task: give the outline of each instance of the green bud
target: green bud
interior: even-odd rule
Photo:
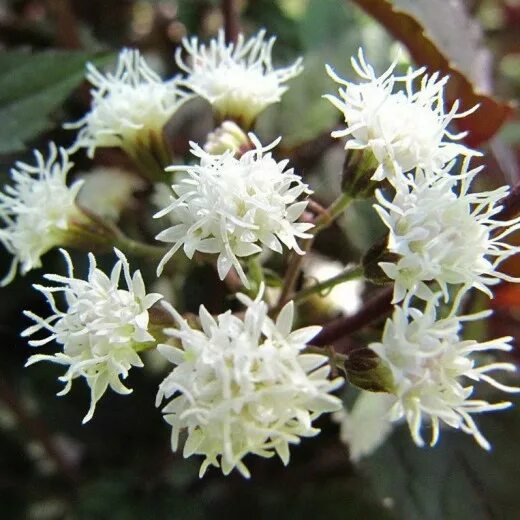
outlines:
[[[346,155],[343,167],[341,187],[343,192],[356,199],[369,198],[373,196],[376,188],[380,186],[380,182],[371,180],[371,178],[378,167],[379,163],[372,152],[368,150],[356,150],[348,149]]]
[[[390,279],[384,272],[379,265],[380,262],[396,262],[399,256],[387,250],[387,236],[384,239],[371,246],[365,254],[362,260],[363,272],[365,278],[372,283],[376,285],[386,285],[394,282],[394,280]]]
[[[347,355],[344,366],[349,382],[361,389],[373,392],[382,392],[393,393],[395,385],[391,370],[388,366],[375,352],[368,348],[361,348],[353,351]]]

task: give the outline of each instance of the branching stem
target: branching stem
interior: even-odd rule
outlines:
[[[383,317],[391,311],[392,307],[391,303],[393,291],[393,286],[380,291],[361,308],[358,312],[353,315],[339,318],[328,323],[316,337],[312,340],[312,344],[318,346],[330,345],[340,339],[361,329],[367,325]]]
[[[363,276],[363,268],[360,266],[346,268],[346,269],[334,276],[328,279],[318,283],[316,283],[296,293],[293,297],[293,301],[300,303],[304,302],[313,295],[321,293],[326,290],[334,287],[344,282],[357,279]]]
[[[309,252],[312,246],[315,236],[321,231],[333,223],[336,218],[345,210],[352,200],[350,196],[343,193],[319,216],[315,222],[315,227],[310,230],[312,237],[304,241],[302,248],[306,254]],[[290,258],[287,270],[285,275],[283,287],[278,302],[273,310],[273,314],[277,315],[285,304],[290,300],[300,273],[304,255],[300,255],[293,252]]]

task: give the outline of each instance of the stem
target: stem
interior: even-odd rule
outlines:
[[[303,353],[308,353],[324,355],[328,357],[331,362],[331,365],[343,371],[345,370],[345,363],[348,359],[347,355],[339,353],[331,346],[327,346],[327,348],[322,347],[318,347],[311,345],[307,345]]]
[[[258,254],[251,256],[248,262],[248,278],[253,282],[250,294],[253,298],[256,297],[257,292],[261,284],[265,281],[262,266],[260,262],[260,259]]]
[[[146,256],[154,258],[161,257],[166,253],[166,249],[162,247],[144,243],[130,238],[119,231],[116,241],[114,242],[114,246],[126,253],[136,256]]]
[[[502,205],[503,207],[501,211],[498,215],[501,219],[506,220],[515,217],[520,211],[520,183],[517,183],[511,190],[509,194],[502,201]]]
[[[282,290],[277,303],[273,311],[273,315],[276,316],[287,302],[290,298],[299,276],[304,255],[298,255],[297,253],[293,252],[289,262],[288,268],[285,275]],[[313,238],[305,240],[303,249],[306,254],[312,246]]]
[[[348,206],[353,200],[351,196],[346,193],[342,193],[327,209],[326,211],[319,216],[315,223],[315,227],[310,231],[315,235],[325,228],[329,226]]]
[[[293,301],[301,303],[305,301],[310,297],[315,294],[321,293],[323,291],[334,287],[342,283],[359,278],[363,276],[363,268],[359,265],[354,267],[348,268],[331,278],[322,282],[317,283],[300,291],[293,296]]]
[[[88,246],[91,250],[94,245],[98,246],[103,250],[111,250],[116,247],[124,252],[136,256],[160,257],[166,253],[167,249],[159,246],[144,243],[133,239],[126,236],[116,224],[104,220],[99,216],[90,211],[85,208],[80,208],[83,214],[89,219],[77,222],[71,230],[73,231],[66,244],[82,249]]]
[[[225,38],[227,43],[233,43],[237,40],[239,32],[239,12],[237,4],[235,0],[221,0],[221,8],[224,20],[224,24]]]
[[[318,346],[328,345],[356,331],[388,314],[392,308],[391,302],[393,291],[393,286],[379,292],[362,307],[358,312],[353,315],[336,319],[325,325],[321,332],[312,340],[312,344]]]
[[[328,226],[344,211],[353,199],[348,194],[342,193],[315,222],[315,227],[310,230],[312,237],[308,239],[303,243],[303,249],[305,254],[309,252],[313,243],[315,235]],[[272,313],[276,316],[281,309],[290,298],[295,286],[300,273],[304,255],[299,255],[293,251],[285,277],[283,287],[278,301]]]

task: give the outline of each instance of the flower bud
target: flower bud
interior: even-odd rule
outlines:
[[[388,277],[379,265],[382,262],[395,262],[398,257],[398,255],[391,253],[387,250],[387,236],[384,239],[371,246],[367,251],[362,259],[363,273],[365,278],[375,285],[386,285],[394,282]]]
[[[204,146],[204,150],[212,155],[219,155],[231,150],[235,155],[239,152],[244,152],[251,148],[251,143],[245,132],[233,121],[226,120],[222,124],[209,134],[205,145]]]
[[[394,379],[391,371],[387,363],[372,350],[368,348],[360,348],[353,351],[348,355],[344,365],[348,380],[354,385],[364,390],[375,392],[381,392],[394,393]]]
[[[353,198],[363,199],[373,197],[376,188],[382,183],[371,179],[373,176],[379,164],[376,158],[372,152],[368,150],[363,150],[349,149],[346,154],[343,168],[341,186],[343,192],[348,194]]]

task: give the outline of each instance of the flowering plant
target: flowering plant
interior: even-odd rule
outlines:
[[[487,108],[454,95],[458,83],[441,70],[412,63],[404,49],[380,59],[369,45],[357,50],[346,68],[345,59],[319,63],[324,86],[312,102],[332,115],[326,133],[300,146],[279,120],[308,74],[306,59],[279,51],[279,41],[265,29],[242,32],[229,20],[209,38],[182,35],[168,62],[133,48],[121,48],[112,64],[85,63],[90,95],[82,113],[70,117],[55,140],[69,145],[47,144],[47,152],[34,150],[34,159],[16,162],[0,195],[0,241],[11,262],[2,283],[5,291],[16,290],[28,276],[39,295],[27,303],[22,336],[35,351],[24,357],[25,378],[47,378],[47,370],[59,369],[59,405],[66,409],[86,382],[90,405],[82,404],[84,428],[117,428],[117,407],[132,406],[135,426],[154,420],[162,427],[156,441],[166,465],[183,457],[197,466],[199,478],[210,479],[231,475],[253,479],[278,458],[289,469],[303,458],[307,446],[333,446],[333,436],[342,441],[343,465],[357,472],[406,432],[405,448],[433,457],[452,442],[489,451],[494,447],[494,429],[484,416],[508,417],[520,386],[516,372],[514,329],[491,321],[502,291],[515,293],[520,207],[518,189],[490,178],[485,147],[472,140],[473,121]],[[69,471],[53,440],[43,446]],[[52,250],[60,250],[66,266],[53,265]]]

